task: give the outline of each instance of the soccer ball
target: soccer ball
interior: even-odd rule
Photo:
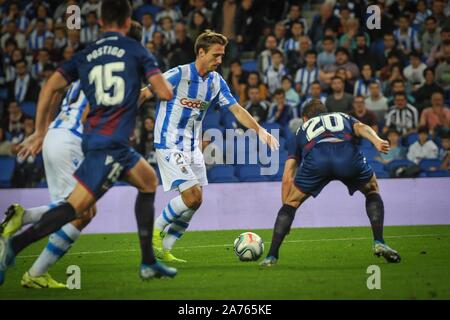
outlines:
[[[237,237],[234,242],[234,251],[235,253],[241,261],[255,261],[259,259],[262,255],[264,251],[264,244],[262,238],[256,234],[251,232],[244,232]]]

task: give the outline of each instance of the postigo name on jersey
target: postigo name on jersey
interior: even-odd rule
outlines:
[[[124,49],[113,46],[105,45],[94,50],[90,53],[87,56],[87,61],[91,63],[92,59],[96,59],[102,56],[106,55],[110,55],[115,56],[118,58],[122,58],[126,52]]]
[[[180,104],[186,107],[194,109],[198,109],[203,110],[207,108],[208,107],[208,103],[200,100],[192,100],[187,98],[183,98],[180,100]]]

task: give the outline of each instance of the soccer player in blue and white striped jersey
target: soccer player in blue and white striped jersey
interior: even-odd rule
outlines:
[[[227,40],[223,35],[207,30],[198,37],[195,44],[196,61],[192,63],[180,66],[167,71],[164,76],[173,87],[174,97],[168,101],[158,101],[156,115],[154,145],[156,149],[156,156],[162,180],[164,191],[177,190],[181,194],[170,201],[156,221],[153,239],[153,243],[156,255],[164,261],[185,261],[176,258],[171,254],[171,250],[177,239],[181,237],[187,228],[194,213],[200,207],[202,200],[202,186],[208,185],[205,164],[199,145],[201,130],[201,123],[205,116],[207,109],[216,105],[224,109],[229,109],[243,126],[253,129],[259,134],[260,139],[274,149],[278,149],[278,141],[264,129],[258,123],[244,108],[240,106],[232,95],[228,86],[220,74],[216,72],[217,67],[221,64],[225,51]]]

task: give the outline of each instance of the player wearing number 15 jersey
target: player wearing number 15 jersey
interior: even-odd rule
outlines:
[[[154,200],[157,183],[156,173],[144,159],[127,145],[135,124],[137,113],[137,103],[140,96],[141,82],[143,78],[151,84],[154,92],[163,100],[169,100],[174,95],[171,86],[162,75],[154,58],[138,41],[125,37],[131,26],[131,6],[127,0],[103,0],[101,7],[101,21],[104,32],[101,38],[63,64],[47,81],[39,96],[35,135],[25,148],[27,153],[35,153],[39,151],[42,138],[46,131],[44,119],[48,117],[48,112],[41,112],[47,109],[52,97],[71,82],[80,78],[81,87],[90,105],[90,109],[83,134],[82,147],[85,158],[74,175],[78,182],[66,202],[46,212],[37,223],[22,233],[11,238],[0,237],[0,284],[3,283],[6,270],[13,262],[16,255],[28,245],[57,230],[65,224],[83,216],[83,212],[94,204],[119,179],[126,180],[139,190],[135,205],[135,210],[142,256],[140,274],[143,279],[166,276],[175,277],[177,270],[156,261],[152,247],[152,233],[154,216]]]
[[[339,180],[347,186],[351,195],[358,190],[366,196],[366,209],[372,228],[374,239],[374,253],[378,256],[382,256],[389,262],[400,262],[400,255],[384,243],[383,234],[384,208],[383,202],[380,196],[376,177],[363,155],[354,142],[355,137],[365,138],[372,142],[379,152],[389,152],[389,145],[387,141],[380,139],[376,133],[368,126],[361,123],[353,117],[343,113],[328,113],[323,103],[318,100],[313,100],[305,106],[302,115],[304,123],[297,131],[295,144],[290,148],[290,156],[285,165],[285,170],[283,176],[282,197],[283,205],[278,213],[274,228],[271,246],[268,255],[260,265],[265,266],[272,266],[277,262],[281,243],[289,232],[297,209],[310,196],[316,197],[331,180]]]

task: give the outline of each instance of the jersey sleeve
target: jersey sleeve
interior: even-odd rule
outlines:
[[[61,73],[64,77],[68,83],[70,83],[79,79],[78,69],[77,62],[81,57],[80,55],[83,51],[76,53],[70,60],[66,61],[63,62],[57,69],[57,71]]]
[[[140,63],[143,69],[143,74],[144,72],[145,79],[147,79],[156,74],[161,73],[159,66],[154,56],[145,48],[136,42],[136,47],[139,53]]]
[[[181,79],[182,72],[180,67],[175,67],[177,68],[173,68],[165,72],[164,75],[165,79],[173,86],[173,88],[177,87]]]
[[[297,134],[294,138],[290,139],[290,140],[288,143],[288,159],[293,159],[297,161],[297,163],[300,163],[302,154],[300,145],[299,141],[298,143],[299,138]]]
[[[237,103],[236,99],[234,97],[231,93],[229,88],[227,84],[220,74],[219,76],[218,74],[220,81],[219,86],[220,84],[220,86],[217,98],[218,104],[220,108],[228,109],[231,106]]]

